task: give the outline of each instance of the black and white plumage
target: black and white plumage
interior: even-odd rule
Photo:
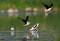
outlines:
[[[49,5],[43,3],[43,4],[45,8],[44,13],[45,11],[45,16],[48,16],[48,13],[51,12],[53,5],[53,3]]]
[[[43,3],[44,7],[46,8],[45,11],[46,12],[51,11],[53,4],[50,4],[48,7],[48,5]]]
[[[31,23],[29,22],[28,21],[29,16],[27,16],[26,19],[23,19],[19,17],[17,18],[20,20],[23,22],[24,22],[25,25],[23,26],[27,26]]]
[[[15,31],[14,27],[11,27],[11,36],[14,36],[15,32]]]
[[[43,3],[44,7],[47,9],[51,8],[53,5],[53,4],[48,5]]]
[[[38,39],[39,37],[37,30],[37,29],[39,25],[39,23],[35,24],[34,27],[33,25],[31,29],[29,29],[30,33],[34,36],[34,38]]]
[[[36,24],[33,26],[32,27],[30,30],[34,30],[38,28],[39,24],[38,22],[37,24]]]

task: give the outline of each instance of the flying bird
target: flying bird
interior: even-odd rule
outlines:
[[[32,35],[33,35],[35,39],[38,39],[39,37],[37,30],[37,29],[39,25],[39,23],[36,23],[36,24],[32,26],[29,30]]]
[[[19,17],[17,18],[20,20],[23,22],[24,22],[25,25],[23,26],[27,26],[31,23],[29,22],[28,21],[29,16],[27,16],[26,19],[23,19]]]
[[[43,5],[45,8],[44,13],[45,11],[45,16],[48,16],[48,13],[51,12],[53,5],[53,3],[52,3],[49,5],[43,3]]]
[[[49,5],[43,3],[44,7],[47,9],[51,8],[53,5],[53,3],[52,3]]]
[[[36,30],[38,28],[39,24],[38,22],[37,24],[33,25],[35,26],[32,26],[30,30]]]

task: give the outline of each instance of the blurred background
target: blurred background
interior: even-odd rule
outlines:
[[[40,24],[38,28],[39,39],[37,40],[27,40],[30,41],[60,41],[60,0],[0,0],[0,41],[22,41],[22,38],[26,36],[27,34],[31,36],[29,33],[30,32],[27,32],[29,29],[30,28],[35,24],[38,22]],[[44,11],[45,7],[41,4],[43,3],[48,4],[48,5],[52,3],[53,3],[53,9],[51,14],[50,12],[46,18],[44,18]],[[24,19],[28,14],[29,16],[29,21],[32,23],[30,25],[26,27],[22,25],[24,25],[24,23],[18,20],[17,17],[20,17]],[[10,30],[12,26],[15,28],[15,35],[13,36],[10,35]]]

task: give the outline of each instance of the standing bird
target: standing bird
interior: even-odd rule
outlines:
[[[45,16],[48,16],[48,13],[51,12],[53,4],[53,3],[48,6],[48,5],[43,3],[43,4],[45,8],[44,13],[45,11]]]
[[[25,25],[23,26],[27,26],[31,23],[29,22],[28,21],[29,16],[27,16],[26,19],[23,19],[19,17],[17,18],[20,20],[23,22],[24,22]]]
[[[11,27],[11,36],[14,36],[15,34],[15,28],[13,27]]]

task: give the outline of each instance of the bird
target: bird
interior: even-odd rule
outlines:
[[[15,32],[15,28],[13,27],[11,27],[11,36],[14,36]]]
[[[44,7],[47,9],[51,8],[53,5],[53,3],[51,3],[48,7],[48,5],[43,3]]]
[[[29,16],[27,16],[26,19],[23,19],[19,17],[16,19],[22,20],[20,21],[24,22],[25,25],[23,26],[27,26],[31,23],[29,21],[28,23]]]
[[[43,3],[44,7],[46,8],[45,11],[46,12],[51,11],[53,4],[52,2],[48,7],[48,5]]]
[[[36,25],[35,23],[35,25],[31,27],[32,28],[28,30],[36,30],[38,28],[39,24],[38,22]]]
[[[42,3],[45,8],[44,13],[45,11],[45,16],[48,16],[49,11],[50,12],[50,14],[53,6],[53,3],[52,3],[49,5]]]
[[[34,37],[34,39],[38,39],[39,37],[37,29],[39,25],[39,23],[36,23],[36,24],[32,26],[29,30],[30,32]]]

